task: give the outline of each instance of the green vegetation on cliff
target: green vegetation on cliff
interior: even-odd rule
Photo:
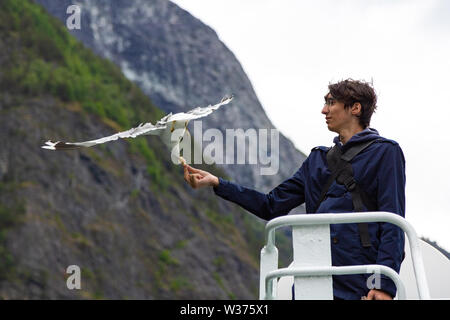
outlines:
[[[59,98],[65,102],[78,102],[84,110],[91,112],[103,118],[108,118],[116,122],[123,127],[128,127],[145,119],[152,121],[159,119],[163,114],[160,110],[154,107],[150,101],[137,86],[125,78],[119,68],[112,63],[96,56],[75,39],[63,28],[58,20],[46,14],[43,8],[27,1],[17,1],[5,0],[0,3],[0,28],[3,36],[7,36],[19,42],[19,48],[9,48],[19,50],[10,54],[10,61],[2,66],[2,88],[12,93],[18,93],[33,96],[48,94]]]

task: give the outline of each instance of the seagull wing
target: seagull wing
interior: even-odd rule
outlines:
[[[224,97],[218,104],[212,105],[210,105],[206,107],[198,107],[191,110],[186,113],[190,115],[191,115],[196,118],[200,118],[206,116],[210,114],[214,111],[218,109],[223,105],[227,104],[233,100],[233,95],[230,96],[226,97]]]
[[[120,132],[113,135],[93,140],[81,142],[65,142],[61,141],[53,142],[50,140],[45,143],[41,148],[52,150],[64,150],[77,149],[83,147],[91,147],[95,145],[104,143],[122,138],[134,138],[141,135],[160,135],[165,143],[170,146],[172,146],[179,143],[184,134],[179,137],[179,140],[172,141],[170,135],[176,128],[182,128],[186,129],[187,125],[190,120],[201,118],[210,114],[221,106],[229,103],[233,98],[233,96],[223,98],[218,104],[217,104],[206,107],[197,107],[185,113],[183,112],[174,114],[170,113],[162,118],[154,125],[149,122],[144,124],[140,124],[138,127],[130,129],[126,131]]]
[[[191,110],[186,112],[182,112],[174,114],[170,114],[158,121],[158,124],[167,124],[170,122],[185,122],[207,116],[222,106],[227,104],[233,100],[233,95],[225,97],[218,103],[214,105],[210,105],[206,107],[197,107]]]
[[[157,124],[166,125],[165,129],[158,132],[163,141],[171,150],[172,160],[179,163],[183,161],[180,157],[180,143],[185,137],[190,138],[189,132],[187,130],[187,126],[189,121],[207,116],[223,105],[228,104],[233,99],[233,95],[228,97],[224,97],[219,103],[205,107],[198,107],[186,112],[182,112],[174,114],[169,114],[157,122]]]
[[[81,142],[65,142],[61,141],[53,142],[49,140],[45,144],[42,148],[52,150],[66,150],[75,149],[83,147],[91,147],[98,144],[101,144],[119,139],[128,138],[134,138],[138,136],[147,134],[151,134],[152,131],[165,129],[167,127],[165,125],[161,124],[154,125],[149,122],[144,124],[141,124],[137,127],[127,130],[128,131],[119,132],[113,135],[93,140]]]

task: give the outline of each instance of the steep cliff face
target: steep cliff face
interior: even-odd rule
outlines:
[[[233,93],[237,99],[222,113],[214,115],[204,120],[204,128],[216,128],[225,133],[225,129],[269,129],[273,127],[256,96],[249,80],[235,56],[219,39],[216,32],[173,3],[167,0],[141,0],[127,1],[113,0],[78,1],[66,0],[59,1],[43,0],[36,0],[52,14],[65,23],[69,16],[65,11],[70,4],[78,4],[81,8],[81,29],[69,31],[98,54],[112,61],[121,68],[127,78],[133,81],[160,107],[167,112],[175,112],[210,103],[218,100],[227,94]],[[305,159],[305,155],[298,151],[289,140],[280,133],[279,144],[279,169],[275,175],[261,175],[261,167],[269,167],[260,161],[256,164],[237,164],[237,158],[231,159],[222,167],[233,180],[245,185],[255,187],[262,191],[266,192],[294,173]],[[248,155],[255,143],[249,141],[249,145],[239,144],[235,153],[237,155],[239,149]],[[197,141],[202,137],[193,135]],[[278,150],[273,150],[274,157]]]
[[[154,121],[163,114],[133,83],[125,79],[119,69],[107,61],[100,59],[69,35],[60,22],[47,14],[44,9],[29,1],[3,0],[0,4],[0,132],[2,139],[0,154],[0,298],[129,298],[252,299],[257,297],[258,275],[258,257],[263,239],[261,222],[237,207],[214,196],[212,190],[191,190],[183,180],[181,168],[170,163],[170,153],[157,137],[143,137],[132,140],[120,141],[82,151],[54,152],[41,149],[40,145],[49,138],[82,140],[110,134],[146,119]],[[68,265],[78,265],[81,269],[81,290],[69,290],[66,286]],[[212,165],[204,168],[223,176],[223,172]]]
[[[85,133],[94,135],[100,130],[105,132],[111,129],[80,112],[69,110],[53,98],[23,99],[21,106],[13,106],[2,103],[2,136],[9,138],[1,157],[9,160],[2,164],[8,168],[2,176],[2,186],[9,191],[3,197],[14,195],[22,206],[6,204],[2,198],[2,206],[18,220],[8,232],[4,245],[12,259],[11,264],[0,284],[0,296],[4,298],[74,298],[143,299],[193,298],[200,299],[255,298],[257,282],[257,249],[251,247],[242,231],[246,229],[243,215],[229,213],[236,210],[224,203],[217,203],[212,195],[207,192],[194,193],[184,188],[181,181],[172,176],[175,181],[164,191],[152,181],[147,172],[145,161],[139,156],[128,156],[129,148],[126,143],[106,149],[86,152],[49,153],[44,151],[29,151],[37,148],[44,135],[74,132],[82,128]],[[82,290],[67,290],[64,272],[69,265],[80,266]]]

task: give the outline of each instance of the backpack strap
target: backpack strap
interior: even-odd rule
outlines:
[[[332,147],[327,153],[327,160],[328,166],[331,172],[331,174],[325,185],[322,190],[321,194],[315,208],[314,212],[318,212],[317,211],[321,203],[325,200],[328,190],[333,182],[341,172],[344,168],[345,164],[346,165],[344,161],[339,161],[341,154],[341,150],[336,146]]]
[[[353,176],[353,169],[350,162],[357,155],[377,140],[377,139],[365,142],[364,142],[349,148],[343,155],[340,148],[336,145],[327,152],[327,163],[330,170],[331,174],[324,187],[314,212],[317,212],[320,205],[326,197],[327,192],[334,180],[338,183],[344,185],[349,192],[351,192],[354,210],[356,212],[362,212],[365,204],[368,210],[375,211],[377,206],[374,202],[359,186]],[[361,242],[364,247],[370,247],[371,244],[368,227],[368,223],[357,223]]]
[[[359,186],[353,176],[353,169],[350,162],[342,160],[346,164],[344,170],[342,170],[340,175],[336,178],[336,182],[345,186],[347,190],[351,193],[354,211],[356,212],[360,212],[364,211],[364,203],[362,195],[363,191]],[[359,223],[357,224],[360,237],[361,243],[363,247],[371,247],[370,235],[369,234],[368,223]]]

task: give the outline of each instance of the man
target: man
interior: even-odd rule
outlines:
[[[329,130],[339,134],[334,139],[334,151],[342,154],[363,144],[373,142],[350,160],[353,177],[365,201],[361,211],[385,211],[395,213],[404,217],[405,207],[405,161],[403,153],[397,142],[381,137],[375,129],[369,127],[371,117],[376,108],[377,97],[371,85],[365,82],[348,79],[328,86],[329,91],[325,96],[325,102],[322,112]],[[315,147],[300,168],[294,175],[266,194],[236,184],[217,177],[207,172],[184,165],[184,178],[194,189],[211,185],[218,196],[238,204],[250,212],[266,220],[288,214],[290,210],[305,202],[307,213],[341,213],[355,211],[355,200],[357,196],[337,179],[330,178],[331,174],[328,155],[331,148],[323,147]],[[332,265],[337,266],[371,264],[380,264],[390,267],[399,272],[404,250],[404,234],[400,228],[388,223],[370,223],[366,224],[339,224],[330,226],[331,239]],[[389,300],[395,296],[396,288],[393,282],[381,274],[380,287],[374,288],[368,287],[368,275],[342,275],[333,277],[333,292],[335,299],[352,299]],[[331,184],[328,189],[323,190],[329,179]]]

